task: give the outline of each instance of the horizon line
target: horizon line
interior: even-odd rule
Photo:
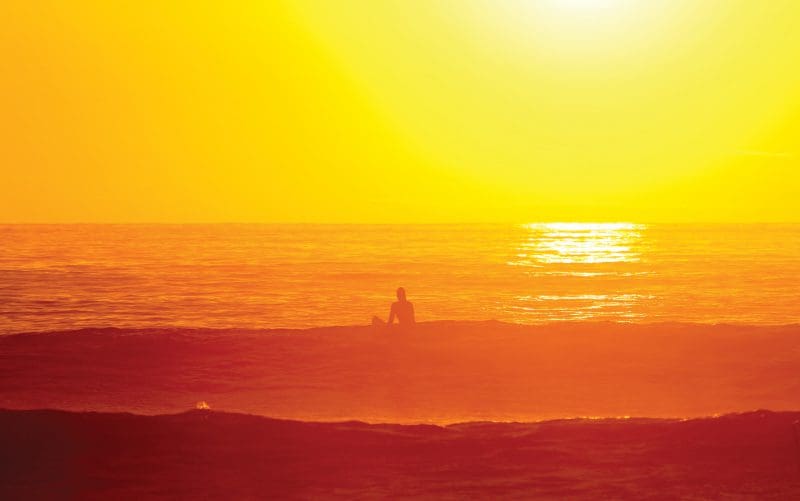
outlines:
[[[617,224],[622,223],[652,225],[791,225],[800,224],[800,220],[770,220],[758,221],[754,220],[736,221],[654,221],[627,219],[600,219],[596,220],[584,219],[531,219],[527,220],[501,221],[437,221],[417,222],[407,221],[387,222],[325,221],[0,221],[0,226],[77,226],[106,225],[151,226],[162,225],[167,226],[188,225],[202,226],[223,225],[241,225],[310,226],[314,225],[325,226],[407,226],[480,225],[506,225],[551,224],[565,223],[572,224]]]

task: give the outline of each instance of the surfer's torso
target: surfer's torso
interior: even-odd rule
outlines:
[[[400,325],[410,325],[415,323],[413,304],[409,301],[397,301],[392,304],[391,309],[390,319],[396,316]]]

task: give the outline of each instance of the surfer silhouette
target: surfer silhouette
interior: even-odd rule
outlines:
[[[396,292],[398,300],[391,305],[390,314],[388,322],[389,325],[393,324],[395,318],[397,318],[398,322],[401,326],[409,326],[415,324],[415,320],[413,304],[406,299],[406,292],[403,287],[399,287]]]
[[[400,327],[409,327],[415,325],[415,317],[413,304],[406,299],[406,290],[402,287],[398,287],[396,294],[398,300],[391,305],[390,313],[388,321],[388,325],[392,325],[396,318]],[[383,321],[377,317],[373,317],[373,325],[384,325]]]

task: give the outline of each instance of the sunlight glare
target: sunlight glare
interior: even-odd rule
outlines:
[[[521,256],[542,264],[560,263],[564,264],[577,263],[590,264],[620,262],[637,262],[640,258],[636,246],[641,239],[640,231],[645,226],[631,223],[538,223],[525,226],[531,233],[529,239],[521,245]]]
[[[593,10],[613,8],[618,3],[614,0],[551,0],[551,2],[555,7],[559,8],[579,10]]]

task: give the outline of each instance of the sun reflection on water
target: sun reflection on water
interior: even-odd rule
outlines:
[[[519,246],[518,260],[509,264],[535,267],[550,264],[584,264],[638,262],[640,258],[638,247],[642,238],[641,232],[645,225],[630,223],[531,223],[523,226],[529,231],[527,239]]]
[[[653,295],[637,293],[632,281],[649,272],[641,267],[645,225],[619,222],[615,223],[534,223],[523,225],[523,240],[517,245],[515,258],[507,264],[519,267],[535,281],[529,282],[530,292],[516,295],[506,309],[521,321],[536,320],[580,320],[608,317],[631,320],[642,317],[641,304],[656,299]]]

